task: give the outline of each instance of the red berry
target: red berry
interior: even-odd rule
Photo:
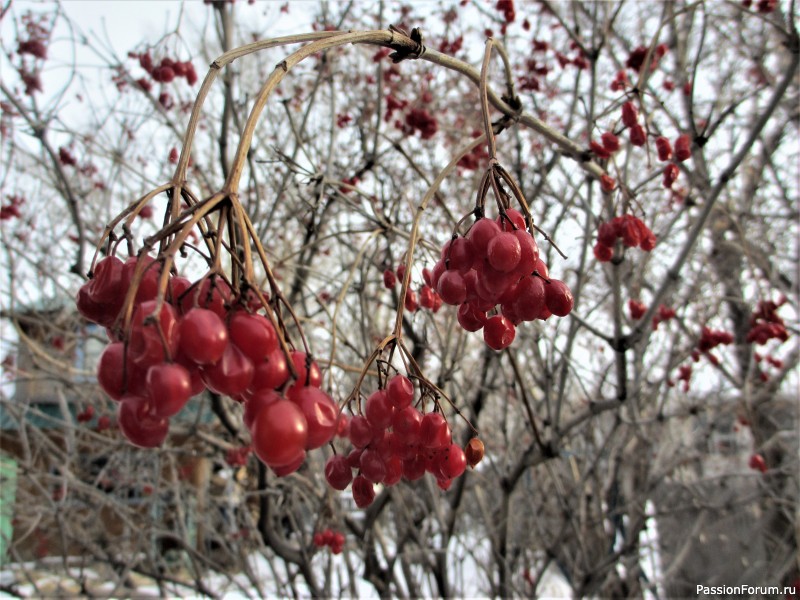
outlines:
[[[640,124],[636,123],[630,129],[630,139],[631,143],[635,146],[644,146],[646,142],[646,134],[644,128]]]
[[[496,222],[502,231],[507,232],[512,232],[518,230],[525,231],[527,228],[524,215],[520,211],[510,208],[505,210],[505,216],[501,215],[497,217]]]
[[[458,308],[457,318],[460,325],[465,331],[473,332],[482,329],[487,319],[485,312],[480,310],[474,305],[468,302],[466,302]]]
[[[351,419],[350,426],[350,439],[352,444],[357,448],[364,448],[372,442],[373,436],[373,429],[369,422],[364,416],[356,415]]]
[[[664,169],[663,174],[663,187],[670,189],[677,179],[679,175],[679,169],[677,165],[673,163],[669,163]]]
[[[164,363],[151,366],[147,371],[146,382],[150,397],[153,398],[153,414],[157,417],[171,417],[178,413],[186,404],[191,396],[191,377],[187,369],[176,363]]]
[[[487,248],[491,240],[500,233],[500,228],[495,221],[485,218],[480,218],[473,224],[468,233],[468,238],[472,243],[476,256],[481,257],[486,256],[487,252]]]
[[[357,476],[353,481],[352,488],[352,492],[354,500],[358,508],[366,508],[374,502],[375,494],[373,484],[363,476]]]
[[[666,137],[660,136],[655,141],[658,157],[660,161],[669,161],[672,157],[672,148],[670,142]]]
[[[254,376],[254,365],[234,344],[228,344],[225,349],[220,360],[213,364],[203,367],[201,375],[208,388],[215,393],[231,396],[237,396],[249,388]]]
[[[605,193],[609,193],[613,191],[616,187],[616,182],[613,178],[606,174],[603,174],[600,179],[601,187]]]
[[[306,419],[308,430],[308,437],[305,448],[309,450],[318,448],[329,442],[335,435],[338,424],[338,407],[328,394],[316,387],[306,386],[304,387],[290,389],[287,394],[289,399],[299,407]]]
[[[386,475],[386,465],[378,452],[367,447],[361,455],[359,463],[360,473],[368,480],[373,483],[381,483]]]
[[[573,307],[574,300],[571,291],[568,286],[559,280],[551,279],[549,284],[545,284],[545,300],[547,308],[551,313],[557,316],[563,317],[569,314]]]
[[[635,105],[630,101],[626,101],[622,106],[622,120],[623,124],[627,127],[632,127],[638,123],[638,111]]]
[[[300,455],[304,456],[308,435],[308,427],[306,419],[299,407],[289,400],[281,399],[264,406],[254,418],[251,431],[253,449],[260,460],[269,466],[285,466],[295,463]]]
[[[341,455],[333,455],[327,461],[325,467],[325,476],[326,480],[330,486],[337,490],[344,490],[349,485],[353,478],[351,469],[346,458]]]
[[[408,406],[402,409],[395,410],[392,417],[392,428],[394,433],[406,444],[416,444],[419,440],[420,429],[423,416],[414,406]]]
[[[392,406],[398,409],[402,409],[411,405],[414,397],[414,387],[411,381],[405,376],[401,374],[397,374],[389,380],[386,389],[387,397]]]
[[[397,283],[397,278],[394,271],[390,269],[386,269],[383,274],[383,280],[384,286],[388,289],[394,288]]]
[[[531,321],[537,318],[545,304],[545,284],[541,278],[534,276],[527,276],[520,281],[517,287],[517,297],[513,304],[514,311],[519,318],[524,321]]]
[[[691,157],[691,140],[689,134],[682,134],[676,139],[674,148],[675,152],[675,158],[680,162],[684,161]]]
[[[503,273],[507,273],[512,271],[518,266],[521,256],[521,248],[520,243],[516,236],[510,232],[501,232],[492,238],[487,247],[487,256],[489,264],[495,269]]]
[[[602,244],[598,241],[593,248],[593,252],[596,259],[601,262],[608,262],[612,260],[613,256],[613,248]]]
[[[228,344],[228,330],[220,317],[213,311],[200,308],[192,308],[180,320],[179,328],[180,332],[179,339],[179,345],[181,353],[199,365],[206,365],[215,363],[221,358]]]
[[[265,361],[255,365],[253,376],[249,389],[254,391],[264,389],[277,389],[283,386],[289,378],[289,372],[287,362],[283,351],[279,349],[274,351]]]
[[[464,450],[456,444],[452,444],[439,455],[438,464],[440,473],[446,478],[451,479],[458,477],[463,474],[467,464],[467,460]]]
[[[420,424],[420,443],[423,447],[431,449],[442,448],[448,445],[451,441],[450,430],[449,426],[441,413],[436,413],[432,412],[424,415]]]
[[[451,305],[459,305],[465,301],[467,292],[466,285],[462,276],[459,271],[453,270],[448,270],[443,273],[439,279],[437,289],[438,292],[444,302]]]
[[[133,395],[126,395],[121,400],[118,407],[117,420],[120,429],[127,439],[134,445],[145,448],[152,448],[160,446],[167,437],[170,422],[165,418],[151,416],[151,400],[143,396]]]
[[[442,249],[441,257],[447,270],[454,271],[464,274],[472,268],[476,254],[475,249],[470,239],[460,237],[447,242]]]
[[[256,364],[262,362],[274,351],[278,349],[278,341],[276,332],[271,322],[264,316],[257,314],[251,314],[244,311],[235,311],[231,317],[228,326],[231,341],[251,360]]]
[[[515,328],[512,322],[506,317],[499,315],[495,315],[488,319],[484,326],[484,342],[491,348],[498,351],[510,346],[515,337]]]
[[[385,429],[390,426],[394,407],[390,402],[385,390],[378,390],[369,396],[366,402],[364,411],[366,418],[371,426],[377,430]]]
[[[620,148],[620,142],[618,137],[614,134],[610,132],[602,133],[601,139],[603,146],[607,151],[612,153],[617,152]]]
[[[139,305],[134,312],[131,323],[130,336],[128,343],[128,352],[132,361],[142,366],[148,366],[163,362],[167,359],[176,355],[179,342],[179,329],[175,310],[171,305],[164,303],[156,315],[157,301],[149,300]]]
[[[255,392],[247,398],[244,404],[243,418],[243,422],[246,428],[251,429],[255,418],[265,406],[282,399],[281,395],[271,389],[263,389]]]

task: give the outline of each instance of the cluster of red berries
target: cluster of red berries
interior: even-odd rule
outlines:
[[[669,139],[663,136],[656,138],[655,142],[657,154],[660,161],[664,162],[669,161],[674,157],[678,162],[682,162],[691,157],[691,138],[686,134],[681,134],[676,138],[674,146],[674,151]],[[678,165],[674,162],[671,162],[664,168],[662,186],[670,190],[680,174]]]
[[[174,60],[168,57],[164,57],[157,66],[154,62],[149,51],[141,53],[129,52],[128,57],[134,59],[138,59],[140,66],[146,71],[153,81],[160,83],[170,83],[176,78],[184,77],[189,85],[193,85],[197,82],[198,77],[192,62]]]
[[[614,218],[610,221],[601,223],[598,229],[598,240],[593,249],[594,256],[601,262],[608,262],[612,260],[616,243],[619,238],[626,247],[639,247],[643,250],[649,252],[655,247],[657,239],[654,233],[638,218],[632,215],[625,214]]]
[[[696,349],[692,353],[692,358],[694,362],[698,362],[701,354],[704,354],[713,365],[719,365],[719,359],[710,351],[720,345],[728,345],[732,344],[734,340],[733,335],[729,332],[721,330],[713,330],[705,326],[701,329],[701,336],[697,343]]]
[[[457,236],[445,243],[441,250],[441,258],[433,267],[431,283],[446,304],[458,306],[458,322],[463,329],[473,332],[483,329],[484,340],[488,346],[496,350],[501,350],[509,346],[515,338],[516,326],[523,321],[546,320],[551,314],[563,317],[571,312],[574,301],[569,287],[562,281],[550,278],[547,265],[540,259],[538,246],[527,228],[523,215],[515,209],[509,209],[495,220],[483,217],[476,220],[464,237]],[[495,315],[489,316],[489,311],[495,311]]]
[[[432,274],[430,270],[426,268],[422,271],[424,283],[417,292],[410,288],[407,290],[404,302],[404,309],[410,312],[415,312],[421,307],[430,310],[435,313],[441,308],[443,302],[441,298],[431,285],[432,281]],[[392,289],[398,284],[398,280],[402,280],[405,276],[406,268],[403,263],[397,267],[396,271],[391,269],[386,269],[383,274],[383,280],[384,286],[388,289]]]
[[[512,23],[515,19],[516,14],[513,0],[498,0],[496,4],[496,9],[502,13],[503,13],[503,18],[506,23]]]
[[[106,328],[110,342],[100,357],[97,374],[99,385],[118,404],[118,424],[124,435],[134,444],[144,447],[158,447],[167,436],[170,418],[178,413],[191,397],[207,389],[245,404],[244,421],[251,433],[253,449],[257,456],[278,474],[289,474],[303,463],[306,450],[320,447],[332,438],[337,428],[338,407],[320,387],[322,377],[318,366],[304,352],[292,351],[290,356],[297,379],[291,381],[289,365],[271,321],[256,311],[262,307],[254,295],[236,299],[223,279],[210,276],[193,283],[183,277],[170,275],[165,300],[160,306],[157,297],[161,263],[150,256],[128,258],[125,262],[111,255],[98,262],[91,279],[78,291],[77,306],[83,317]],[[130,327],[124,332],[117,325],[139,261],[144,261],[144,274],[136,289]]]
[[[405,123],[402,130],[407,134],[412,136],[417,130],[424,141],[431,138],[438,132],[438,123],[434,116],[425,108],[413,108],[405,115]]]
[[[334,531],[329,528],[327,528],[320,532],[316,532],[313,537],[313,543],[316,547],[320,548],[328,546],[333,554],[339,554],[343,551],[345,540],[344,534],[338,531]]]
[[[638,320],[642,318],[646,312],[646,305],[642,302],[631,298],[628,302],[628,306],[632,321],[633,320]]]
[[[599,142],[592,140],[590,143],[590,149],[599,159],[608,159],[613,154],[619,150],[621,146],[619,138],[613,132],[606,132],[601,135],[601,141]]]
[[[15,195],[8,197],[8,201],[0,207],[0,221],[5,221],[14,218],[21,218],[20,207],[24,204],[25,200],[23,197]]]
[[[329,458],[325,466],[325,477],[330,486],[341,491],[352,483],[352,495],[358,508],[368,507],[375,498],[374,484],[393,485],[404,479],[414,482],[428,472],[434,475],[440,488],[448,490],[453,479],[463,474],[467,465],[474,466],[483,458],[483,444],[476,438],[470,441],[466,451],[452,441],[450,427],[441,412],[429,412],[423,415],[414,405],[414,385],[405,375],[397,374],[389,380],[385,388],[373,392],[366,401],[363,414],[351,417],[345,434],[354,448],[346,455],[338,454]]]
[[[657,330],[660,323],[666,321],[670,320],[676,317],[676,312],[674,308],[667,306],[663,304],[660,304],[657,310],[657,314],[653,316],[652,323],[652,328],[654,331]]]
[[[640,71],[649,50],[649,48],[645,46],[640,46],[632,50],[626,62],[626,67],[636,72]],[[657,67],[659,62],[667,53],[670,47],[663,43],[656,46],[651,56],[650,68],[652,72]]]
[[[750,320],[750,329],[746,338],[749,343],[755,343],[760,345],[764,345],[771,339],[777,339],[783,342],[788,340],[788,332],[782,318],[777,315],[777,309],[787,302],[786,298],[782,297],[778,302],[767,300],[760,301]]]

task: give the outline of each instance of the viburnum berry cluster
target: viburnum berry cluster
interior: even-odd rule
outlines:
[[[527,226],[524,216],[517,209],[505,209],[495,220],[484,217],[477,218],[464,236],[456,235],[442,247],[439,261],[433,266],[431,282],[444,303],[458,307],[458,322],[464,330],[474,332],[483,329],[484,342],[495,350],[501,350],[509,346],[515,338],[517,325],[524,321],[545,320],[552,314],[563,317],[571,312],[573,305],[572,293],[564,282],[550,277],[548,266],[540,259],[538,246]]]
[[[437,314],[443,303],[442,299],[432,286],[432,274],[430,269],[425,268],[422,272],[424,283],[417,291],[409,288],[406,293],[404,304],[405,311],[416,312],[420,307],[431,311]],[[399,264],[396,270],[386,269],[383,274],[383,285],[388,289],[392,289],[396,287],[399,281],[403,281],[407,267],[403,264]]]
[[[419,480],[426,472],[433,474],[440,489],[447,490],[454,479],[462,475],[468,464],[473,467],[483,458],[483,445],[476,437],[469,442],[466,450],[452,441],[451,429],[443,414],[438,409],[423,414],[417,405],[424,406],[424,397],[415,401],[414,385],[408,377],[398,373],[389,380],[385,387],[370,394],[364,405],[363,414],[354,415],[349,421],[345,434],[353,446],[348,455],[337,454],[330,457],[325,466],[325,477],[330,486],[341,491],[352,483],[351,491],[356,505],[361,508],[369,506],[375,498],[374,484],[392,486],[404,479],[408,481]]]
[[[22,214],[20,211],[20,207],[26,202],[23,196],[13,195],[7,198],[7,202],[0,206],[0,221],[6,221],[15,218],[21,218]]]
[[[326,528],[325,530],[316,532],[313,537],[313,545],[319,548],[328,547],[333,554],[340,554],[343,550],[345,542],[345,537],[343,533],[339,531],[335,531],[330,528]]]
[[[778,309],[788,301],[785,297],[781,297],[777,302],[770,300],[765,300],[759,301],[757,308],[750,317],[750,329],[746,338],[748,342],[763,345],[772,339],[777,339],[784,343],[787,340],[789,335],[783,320],[777,313]]]
[[[322,379],[318,365],[303,352],[292,350],[289,355],[296,377],[292,378],[286,357],[272,322],[257,311],[261,302],[253,293],[235,297],[223,278],[212,276],[194,282],[170,273],[164,302],[158,302],[158,284],[162,265],[148,255],[121,260],[111,255],[98,262],[90,280],[78,291],[77,306],[83,317],[106,328],[110,342],[98,360],[98,382],[109,397],[118,402],[118,423],[125,437],[140,447],[158,447],[167,437],[170,418],[178,414],[192,397],[206,389],[245,403],[245,422],[251,434],[254,453],[276,471],[296,470],[305,458],[305,450],[321,447],[331,439],[336,431],[338,407],[319,387]],[[120,326],[125,299],[129,292],[134,294],[129,328]],[[137,267],[144,265],[139,281],[134,285]]]
[[[601,223],[598,228],[598,238],[593,250],[594,255],[599,262],[608,262],[612,260],[617,240],[621,240],[624,246],[629,248],[638,247],[648,252],[654,249],[657,242],[657,238],[650,228],[646,226],[642,220],[632,215],[625,214],[613,218],[611,221]]]
[[[701,335],[697,343],[696,348],[692,353],[692,358],[694,362],[698,362],[701,355],[705,355],[712,364],[719,365],[719,359],[710,351],[720,345],[731,345],[734,340],[733,335],[729,332],[721,330],[713,330],[706,326],[702,326]]]
[[[127,57],[138,60],[140,66],[148,75],[150,79],[142,77],[136,80],[137,85],[146,91],[152,90],[152,82],[166,84],[173,82],[177,78],[184,78],[190,87],[197,82],[198,76],[191,61],[182,61],[168,57],[163,57],[158,64],[155,63],[149,50],[144,52],[129,52]],[[173,102],[171,96],[166,92],[162,92],[159,97],[159,101],[165,109],[171,108]]]

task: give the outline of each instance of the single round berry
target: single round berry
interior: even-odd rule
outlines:
[[[553,314],[560,317],[567,316],[571,311],[573,307],[574,301],[571,291],[568,286],[559,280],[551,279],[549,284],[545,284],[545,300],[547,309]]]
[[[348,463],[347,458],[341,455],[334,455],[329,458],[325,466],[325,476],[326,480],[330,486],[337,490],[344,490],[349,485],[353,478],[351,469]]]
[[[506,273],[515,270],[519,263],[521,258],[521,247],[520,242],[516,235],[512,232],[502,232],[492,238],[487,247],[487,256],[489,264],[498,271]]]
[[[495,315],[488,319],[484,327],[484,342],[491,348],[498,351],[510,346],[515,337],[515,327],[509,319],[501,315]]]
[[[401,374],[397,374],[389,380],[386,389],[386,393],[390,403],[397,409],[402,409],[408,406],[413,402],[414,394],[414,387],[411,381],[405,376]]]

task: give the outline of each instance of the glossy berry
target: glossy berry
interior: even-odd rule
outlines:
[[[151,403],[150,399],[143,396],[131,395],[126,395],[121,400],[118,406],[117,417],[118,426],[127,439],[134,445],[144,448],[154,448],[160,446],[167,437],[169,426],[169,419],[156,417],[150,415]]]
[[[553,314],[557,316],[563,317],[569,314],[573,308],[574,300],[571,291],[568,286],[561,281],[555,279],[551,279],[549,284],[545,284],[545,301],[547,309]]]
[[[234,344],[228,344],[219,361],[202,369],[202,377],[208,388],[215,393],[231,396],[237,396],[249,388],[254,376],[254,369],[253,364]]]
[[[128,352],[132,361],[143,366],[148,366],[162,362],[176,355],[179,342],[179,329],[175,309],[169,304],[164,303],[156,314],[157,304],[156,300],[150,300],[139,305],[134,312],[130,328],[130,338],[128,344]]]
[[[281,399],[263,406],[253,421],[251,431],[253,449],[260,460],[269,466],[285,466],[295,463],[300,455],[304,456],[308,435],[308,427],[307,422],[300,408],[289,400]]]
[[[275,350],[266,360],[255,365],[253,376],[250,386],[250,390],[273,389],[277,389],[284,385],[288,380],[290,375],[286,359],[282,350]]]
[[[441,448],[450,443],[450,430],[449,426],[441,413],[437,413],[432,412],[424,415],[420,424],[420,444],[426,448]]]
[[[167,418],[175,415],[182,409],[191,397],[191,377],[189,371],[181,365],[174,363],[164,363],[151,366],[147,371],[146,383],[149,394],[153,401],[153,414],[157,417],[163,417]]]
[[[198,365],[210,365],[218,361],[222,356],[229,340],[228,330],[223,321],[216,313],[210,310],[199,308],[195,308],[188,311],[180,320],[179,326],[180,336],[179,346],[182,353]]]
[[[390,426],[394,408],[384,390],[378,390],[370,395],[366,401],[364,413],[367,420],[372,427],[377,430],[385,429]]]
[[[358,508],[365,508],[372,504],[375,498],[375,491],[372,483],[363,476],[358,476],[353,480],[352,489],[352,494],[355,502]]]
[[[515,337],[515,327],[509,319],[501,315],[495,315],[488,319],[484,326],[484,342],[491,348],[498,351],[508,347],[513,341]]]
[[[510,232],[501,232],[492,238],[487,246],[487,258],[490,265],[498,271],[505,273],[512,271],[518,266],[521,256],[521,248],[520,243],[516,236]]]
[[[438,467],[439,471],[445,478],[452,479],[461,476],[464,472],[466,468],[467,462],[466,456],[464,450],[456,444],[451,444],[439,455],[438,462]]]
[[[244,311],[236,311],[230,318],[228,325],[231,340],[253,363],[258,363],[264,360],[274,351],[278,349],[278,339],[272,323],[264,316],[257,314],[251,314]]]
[[[373,440],[373,428],[364,416],[356,415],[350,420],[350,439],[352,444],[357,448],[364,448]]]
[[[341,491],[345,489],[349,485],[353,478],[351,469],[346,458],[340,455],[333,455],[327,461],[325,467],[325,477],[328,484],[335,489]]]
[[[442,247],[441,257],[447,271],[455,271],[464,274],[472,268],[476,254],[475,249],[470,239],[460,237],[449,241]]]
[[[394,434],[407,444],[415,444],[419,442],[420,429],[423,416],[414,406],[408,406],[404,408],[395,410],[392,416],[392,427]]]
[[[338,424],[338,407],[328,394],[316,387],[306,386],[289,390],[287,397],[300,408],[306,419],[308,430],[308,437],[305,448],[309,450],[318,448],[329,442],[335,435]]]
[[[486,313],[482,311],[469,302],[467,302],[458,307],[457,319],[460,325],[465,331],[474,332],[482,329],[487,319]]]
[[[255,392],[247,398],[244,404],[243,421],[246,428],[251,429],[255,418],[266,405],[270,404],[282,399],[281,395],[271,389],[263,389]]]
[[[367,447],[361,455],[359,465],[361,475],[373,483],[381,483],[386,475],[386,465],[378,452]]]
[[[391,405],[397,409],[402,409],[408,406],[413,402],[414,394],[414,387],[411,381],[405,376],[401,374],[397,374],[390,379],[387,385],[386,390],[387,397]]]
[[[437,289],[438,292],[444,302],[451,305],[457,305],[464,302],[467,294],[466,285],[462,276],[459,271],[449,270],[443,273],[439,279]]]
[[[500,233],[500,228],[495,221],[485,218],[481,218],[473,224],[468,233],[468,238],[472,243],[476,256],[481,257],[487,255],[487,248],[491,240]]]

